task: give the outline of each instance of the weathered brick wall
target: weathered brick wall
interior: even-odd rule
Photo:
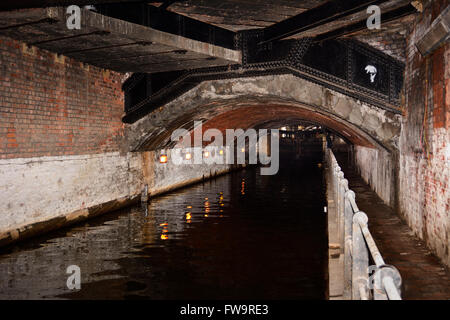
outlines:
[[[87,65],[34,47],[28,48],[22,43],[11,39],[0,37],[0,233],[0,245],[7,244],[19,239],[64,226],[123,206],[138,200],[145,185],[149,186],[149,192],[153,195],[192,183],[229,170],[231,166],[221,165],[176,166],[172,163],[160,164],[155,152],[121,152],[124,132],[124,126],[121,120],[123,109],[123,96],[121,84],[125,75]]]
[[[395,192],[395,159],[393,159],[393,155],[383,150],[359,146],[355,146],[354,152],[355,164],[361,176],[381,198],[385,203],[393,207],[396,205]]]
[[[21,158],[44,156],[88,154],[117,151],[120,138],[123,134],[123,125],[121,118],[123,111],[123,94],[121,90],[121,74],[86,65],[72,59],[33,47],[29,48],[23,43],[0,36],[0,159]]]
[[[139,195],[142,188],[142,158],[140,154],[118,153],[124,129],[121,119],[123,111],[123,94],[121,90],[121,74],[87,65],[66,57],[32,47],[28,48],[25,44],[8,38],[0,37],[0,244],[40,230],[44,230],[119,206]]]
[[[408,26],[413,22],[414,16],[408,16],[401,19],[385,23],[381,22],[380,29],[364,30],[354,35],[356,39],[384,52],[402,62],[405,62],[406,58],[406,39],[408,31]]]
[[[430,247],[446,264],[450,266],[449,252],[450,230],[450,189],[449,185],[450,177],[450,80],[450,47],[448,43],[436,50],[429,56],[425,58],[420,55],[415,45],[431,23],[448,4],[449,0],[436,0],[417,19],[408,37],[407,48],[405,83],[405,113],[400,142],[399,181],[399,206],[401,212],[414,232],[421,238],[425,240]]]
[[[27,230],[34,227],[40,228],[39,224],[46,226],[46,221],[55,221],[77,219],[81,216],[87,217],[99,210],[96,206],[103,205],[110,210],[115,209],[121,203],[111,203],[112,201],[129,202],[140,194],[142,187],[142,156],[138,153],[129,153],[121,156],[117,151],[108,153],[70,156],[60,156],[10,159],[0,160],[0,245],[4,237],[8,238],[11,231],[18,230],[12,237],[19,237],[22,232],[26,234]]]

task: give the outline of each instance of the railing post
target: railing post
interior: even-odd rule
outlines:
[[[344,215],[344,247],[345,245],[344,256],[344,299],[352,299],[352,258],[353,252],[352,245],[353,247],[352,238],[353,211],[351,203],[351,199],[355,200],[355,194],[352,190],[348,190],[345,194]]]
[[[401,300],[401,286],[402,280],[399,272],[394,266],[390,265],[382,265],[376,270],[374,278],[374,300]]]
[[[341,171],[339,174],[339,208],[338,206],[339,214],[339,220],[340,222],[339,227],[340,241],[341,249],[341,253],[344,253],[345,245],[345,236],[344,232],[345,216],[345,194],[347,190],[348,186],[348,182],[344,177],[344,173]]]
[[[343,177],[344,175],[340,167],[338,167],[339,169],[336,180],[337,180],[336,184],[337,188],[337,199],[336,203],[337,217],[337,224],[338,238],[340,246],[340,249],[341,255],[344,251],[344,245],[343,228],[344,212],[343,208],[344,192],[342,184]]]
[[[368,279],[368,265],[369,259],[368,254],[368,250],[365,243],[363,234],[361,230],[360,223],[365,221],[367,224],[367,217],[363,212],[359,211],[353,215],[352,232],[352,262],[352,300],[368,299],[369,294],[367,289]]]
[[[335,179],[334,180],[334,190],[336,198],[335,200],[337,203],[338,193],[338,180],[337,178],[341,169],[337,163],[335,166],[334,175]]]
[[[341,172],[341,168],[336,164],[333,178],[334,198],[334,204],[336,209],[335,221],[337,228],[337,240],[339,244],[340,246],[341,244],[341,236],[339,232],[340,228],[340,213],[339,194],[340,190],[339,177],[339,173]]]
[[[329,225],[333,226],[332,230],[333,240],[340,244],[339,245],[341,256],[340,268],[343,267],[343,291],[341,291],[343,299],[364,300],[371,298],[380,299],[401,300],[401,275],[395,267],[386,265],[377,247],[368,227],[368,220],[367,215],[359,210],[355,200],[355,193],[348,188],[348,183],[331,150],[327,149],[327,160],[329,164],[329,175],[330,183],[328,184],[333,194],[329,196],[334,200],[335,212],[336,216],[329,216]],[[369,283],[369,252],[376,266],[373,266],[375,270],[374,276],[370,278],[373,283]]]

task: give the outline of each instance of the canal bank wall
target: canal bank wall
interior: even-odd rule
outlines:
[[[133,152],[124,151],[125,126],[122,121],[124,101],[122,85],[127,75],[85,64],[65,56],[56,54],[6,37],[0,37],[0,84],[0,246],[69,225],[140,201],[142,191],[147,185],[150,197],[227,172],[235,167],[223,165],[199,165],[193,170],[188,166],[174,166],[170,159],[170,150],[167,154],[170,160],[165,164],[159,163],[159,155],[149,151]]]
[[[1,52],[0,57],[0,132],[0,245],[5,244],[66,225],[126,204],[137,196],[141,188],[142,174],[140,170],[142,166],[141,154],[120,153],[120,143],[124,134],[124,126],[121,120],[124,100],[121,86],[123,74],[88,65],[64,56],[36,48],[6,37],[0,37]]]
[[[340,244],[338,222],[338,214],[335,199],[335,187],[332,182],[331,176],[332,172],[331,164],[324,158],[327,207],[326,206],[327,218],[328,244],[328,300],[344,300],[348,297],[344,297],[344,260],[343,249]]]
[[[398,163],[394,157],[395,155],[385,150],[361,147],[362,146],[354,146],[354,160],[359,173],[366,183],[370,185],[371,187],[384,202],[393,208],[397,207],[396,190],[396,172],[398,171],[397,164]]]
[[[160,163],[161,152],[152,151],[121,154],[117,152],[89,155],[0,160],[0,186],[2,200],[0,204],[2,215],[0,222],[0,246],[76,223],[139,202],[143,192],[147,190],[149,198],[238,169],[241,166],[222,164],[174,164],[171,158],[173,150],[168,150],[163,153],[168,159],[166,163]]]

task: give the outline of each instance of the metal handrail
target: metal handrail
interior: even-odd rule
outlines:
[[[329,185],[332,190],[337,212],[336,216],[341,250],[344,257],[344,298],[350,298],[354,300],[367,300],[371,299],[380,300],[401,300],[401,277],[399,272],[394,266],[386,265],[368,227],[368,218],[366,214],[358,209],[355,199],[355,193],[348,187],[348,183],[331,149],[326,148],[326,160],[328,167],[328,173]],[[369,266],[369,252],[375,264],[375,266]],[[370,271],[375,272],[369,277]]]

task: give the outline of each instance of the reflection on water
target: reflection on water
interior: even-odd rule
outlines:
[[[146,209],[137,206],[104,216],[73,228],[56,232],[4,250],[0,256],[0,298],[38,299],[42,298],[103,299],[145,298],[156,299],[282,299],[325,298],[327,264],[325,215],[323,211],[324,199],[321,169],[315,164],[308,167],[289,166],[275,176],[259,176],[259,170],[247,169],[153,199]],[[70,265],[78,265],[81,269],[81,291],[70,291],[66,286],[67,277],[66,268]]]

